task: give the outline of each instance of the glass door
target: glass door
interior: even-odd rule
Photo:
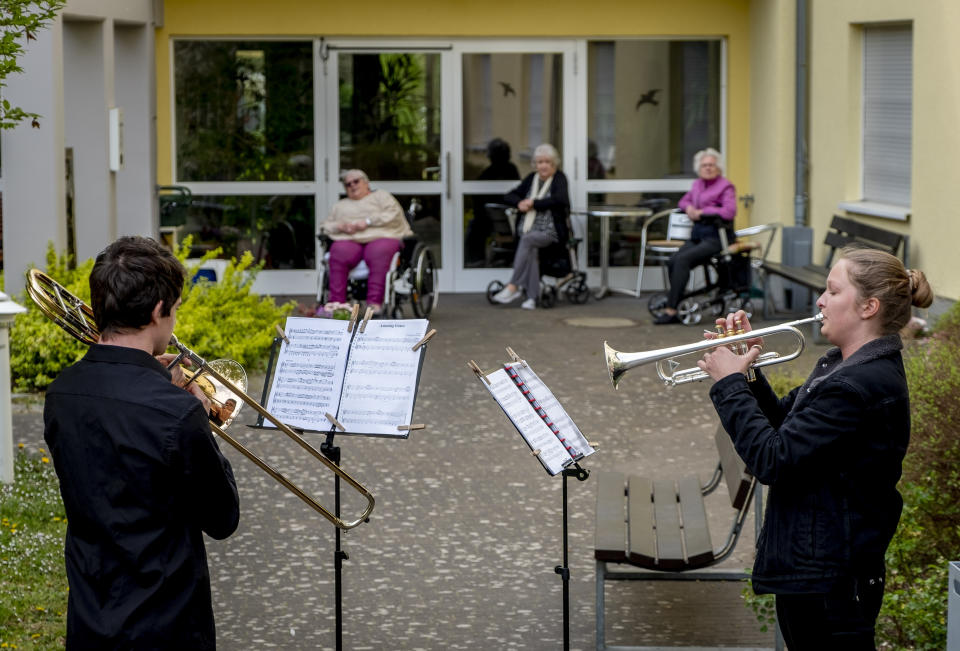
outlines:
[[[330,46],[326,69],[328,131],[331,148],[326,158],[332,163],[326,179],[331,204],[344,194],[338,178],[348,169],[362,169],[370,179],[372,188],[390,192],[413,217],[412,227],[419,240],[431,247],[440,270],[441,291],[450,289],[451,264],[444,238],[449,208],[448,174],[450,156],[445,133],[448,111],[444,106],[446,89],[444,68],[450,47],[438,46],[411,47],[406,44],[395,48],[336,42]]]
[[[526,41],[520,42],[484,41],[456,44],[453,50],[453,66],[456,73],[454,114],[457,121],[454,134],[452,210],[455,217],[451,222],[453,247],[454,287],[455,291],[484,291],[491,280],[505,281],[509,276],[512,256],[503,250],[497,213],[484,208],[487,204],[501,202],[504,195],[532,171],[532,154],[538,144],[553,144],[561,154],[561,166],[570,181],[572,198],[577,175],[573,148],[574,106],[572,96],[574,72],[574,42]]]

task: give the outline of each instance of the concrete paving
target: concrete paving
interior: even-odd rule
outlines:
[[[343,535],[343,644],[352,650],[563,649],[562,582],[553,569],[562,562],[562,478],[551,478],[530,454],[524,442],[466,364],[471,359],[489,371],[508,359],[504,348],[509,345],[532,365],[592,442],[600,448],[581,465],[592,471],[615,470],[664,478],[694,473],[705,479],[717,463],[713,435],[718,421],[707,396],[708,382],[665,389],[650,368],[631,369],[615,392],[608,378],[602,348],[604,339],[621,351],[642,351],[701,340],[702,326],[652,326],[642,301],[621,296],[530,311],[513,306],[491,306],[481,294],[443,295],[430,323],[438,332],[426,354],[414,420],[428,425],[405,440],[338,436],[343,468],[377,496],[371,521]],[[334,527],[228,445],[221,444],[238,477],[242,514],[239,531],[226,541],[207,541],[219,644],[225,650],[335,648]],[[742,599],[740,583],[620,582],[607,586],[607,644],[772,647],[772,634],[763,632]],[[592,552],[595,481],[568,482],[571,649],[594,648],[595,578]],[[334,479],[331,472],[276,433],[234,425],[232,433],[332,508]],[[43,445],[39,404],[16,403],[14,438],[33,446]],[[720,495],[708,499],[711,528],[718,539],[730,528],[730,504]],[[753,516],[734,554],[722,567],[738,569],[752,565]],[[825,346],[810,344],[802,358],[779,368],[805,376]],[[342,511],[347,519],[360,512],[364,500],[344,486]],[[263,378],[252,377],[251,393],[258,396]],[[250,409],[238,419],[250,424],[254,419]],[[319,448],[322,435],[310,435]]]

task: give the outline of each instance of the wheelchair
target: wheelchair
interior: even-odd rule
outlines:
[[[760,247],[756,243],[736,241],[729,245],[725,229],[720,229],[722,251],[691,270],[691,278],[697,278],[697,268],[702,272],[705,282],[704,286],[686,288],[677,306],[678,316],[685,325],[698,325],[706,315],[711,320],[729,313],[744,309],[749,319],[753,313],[751,298],[753,260],[752,252]],[[648,310],[654,318],[659,317],[667,306],[668,292],[658,292],[650,296],[647,304]]]
[[[577,255],[581,239],[573,236],[573,230],[570,229],[571,236],[566,244],[557,243],[539,250],[540,278],[540,294],[537,298],[537,304],[545,309],[555,306],[561,293],[573,304],[583,304],[589,299],[590,293],[586,280],[588,274],[578,268]],[[520,235],[516,232],[518,225],[516,209],[507,205],[490,203],[485,206],[493,224],[494,239],[488,253],[488,261],[492,255],[507,262],[512,262]],[[493,297],[506,286],[502,281],[494,280],[488,286],[486,292],[487,300],[492,304],[496,304]]]
[[[387,274],[382,312],[382,316],[397,319],[405,318],[407,303],[416,318],[427,318],[438,304],[439,292],[438,272],[434,256],[429,246],[423,243],[414,235],[403,239],[404,247],[394,255]],[[362,259],[348,274],[347,301],[360,301],[366,299],[369,269]],[[322,305],[329,301],[329,248],[332,240],[324,234],[318,234],[321,258],[319,285],[317,300]],[[416,214],[415,205],[405,215],[412,228]]]

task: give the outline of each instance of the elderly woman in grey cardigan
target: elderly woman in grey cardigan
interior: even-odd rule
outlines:
[[[541,144],[535,149],[533,160],[535,171],[530,174],[515,188],[504,197],[504,203],[519,209],[518,228],[521,234],[514,260],[512,277],[505,288],[492,297],[497,302],[505,304],[512,302],[525,293],[526,298],[520,306],[525,309],[535,309],[540,285],[539,251],[548,247],[563,249],[568,239],[568,221],[570,205],[567,179],[559,167],[560,161],[558,151],[550,144]]]

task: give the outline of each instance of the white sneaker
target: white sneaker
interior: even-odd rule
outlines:
[[[528,298],[521,303],[521,309],[532,310],[536,309],[536,303],[534,298]]]
[[[492,297],[494,301],[503,304],[507,304],[520,297],[521,293],[519,288],[512,291],[507,287],[504,288]]]

